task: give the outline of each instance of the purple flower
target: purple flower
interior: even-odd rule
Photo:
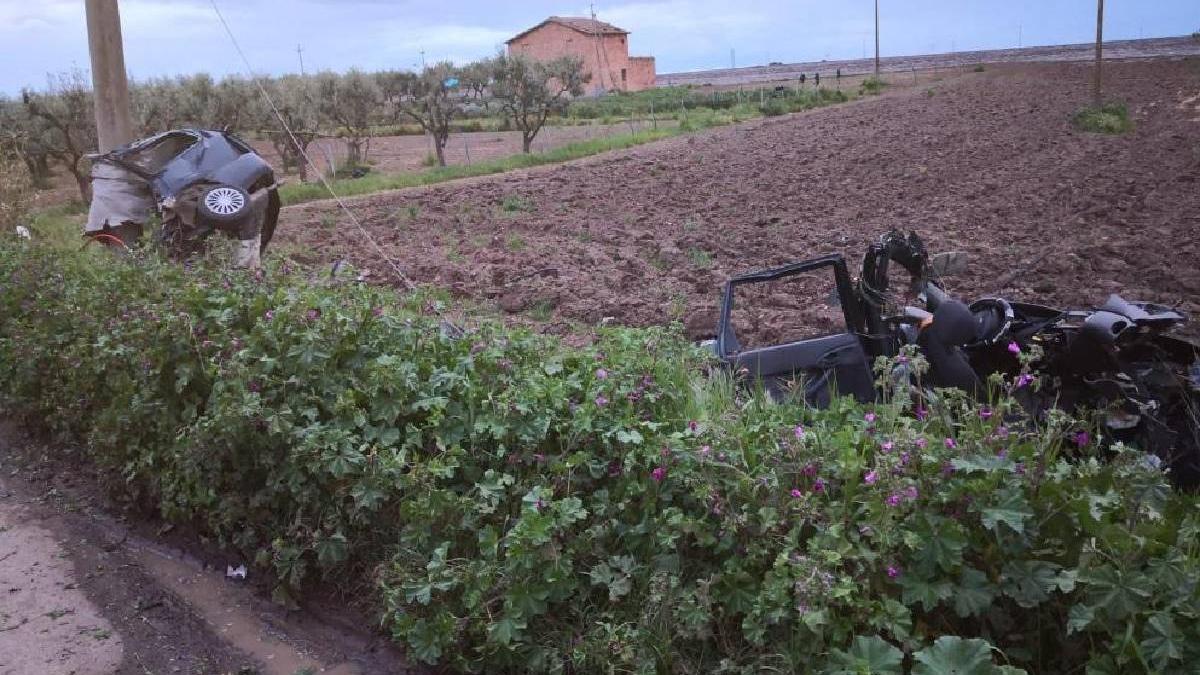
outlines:
[[[381,306],[377,306],[372,309],[372,315],[377,318],[384,316],[384,308]]]
[[[803,496],[803,492],[799,488],[794,488],[789,492],[793,498],[800,498]]]
[[[894,443],[891,441],[886,441],[881,444],[881,448],[882,452],[886,453],[890,453],[894,448]]]
[[[799,440],[803,438],[805,434],[805,430],[803,426],[797,425],[794,430],[794,435],[797,440]]]
[[[896,494],[891,494],[886,500],[887,505],[890,507],[895,507],[899,505],[901,500],[900,496]]]
[[[1014,467],[1014,473],[1022,476],[1026,474],[1026,469],[1024,463],[1017,463]]]
[[[696,433],[698,428],[698,423],[694,420],[690,420],[687,425],[688,429],[692,434]]]
[[[595,372],[595,377],[599,380],[604,380],[608,378],[608,371],[603,368],[598,368]]]
[[[314,321],[318,319],[321,314],[319,310],[314,308],[314,309],[308,309],[305,315],[306,320],[310,321]]]
[[[1086,431],[1080,431],[1073,435],[1073,440],[1076,445],[1081,448],[1087,446],[1090,442],[1090,434]]]
[[[270,310],[269,310],[264,313],[264,316],[265,320],[269,321],[273,320],[274,316],[274,312]]]
[[[996,456],[1001,459],[1007,459],[1007,451],[1005,448],[1001,448],[996,452]]]
[[[660,457],[665,458],[670,457],[670,450],[667,446],[663,446],[660,451]]]
[[[665,479],[667,472],[666,468],[659,466],[654,469],[651,473],[651,478],[656,482],[660,483]]]
[[[812,477],[816,475],[818,470],[818,466],[814,463],[810,463],[806,464],[801,471],[804,476],[808,477]]]
[[[893,579],[899,577],[902,573],[900,567],[893,565],[889,565],[886,569],[887,576]]]
[[[872,470],[865,474],[863,481],[868,485],[874,485],[878,479],[878,475],[876,471]]]
[[[914,445],[919,449],[924,449],[927,447],[928,443],[927,439],[923,437],[919,437],[914,441]]]
[[[951,462],[945,462],[942,466],[941,472],[945,476],[949,476],[953,474],[955,470]]]
[[[1033,383],[1035,379],[1033,375],[1026,373],[1019,376],[1016,382],[1016,388],[1023,388]]]
[[[904,355],[900,355],[896,357],[897,363],[902,364],[906,364],[909,362],[909,358]]]
[[[900,454],[900,462],[902,466],[907,466],[911,459],[910,453],[906,451]]]
[[[953,449],[957,448],[957,444],[955,440],[948,437],[944,439],[944,444],[947,449]]]
[[[912,501],[917,499],[919,495],[918,489],[914,486],[910,485],[904,489],[904,495],[907,500]]]
[[[717,456],[718,460],[721,461],[725,461],[727,458],[727,454],[723,452],[719,452]]]
[[[711,447],[708,445],[703,445],[699,450],[699,454],[703,457],[707,458],[711,453]]]
[[[979,410],[979,416],[982,420],[986,420],[990,419],[993,415],[993,410],[989,407],[984,407]]]
[[[258,393],[262,391],[262,387],[261,383],[257,380],[253,380],[248,383],[247,387],[249,391],[254,393]]]
[[[1009,343],[1007,347],[1008,351],[1013,354],[1016,355],[1021,353],[1021,349],[1019,345],[1015,341]]]
[[[869,412],[864,415],[864,419],[868,424],[872,424],[876,421],[877,417],[873,412]]]
[[[1009,431],[1007,427],[1003,426],[999,426],[993,431],[993,436],[999,439],[1006,439],[1009,435]]]
[[[598,395],[594,400],[595,404],[599,407],[604,407],[609,403],[608,399],[602,395]]]
[[[825,481],[821,478],[817,478],[814,482],[813,487],[813,491],[817,493],[824,493],[827,485]]]
[[[914,412],[915,416],[918,421],[924,421],[928,416],[928,410],[922,406],[918,406]]]
[[[620,476],[623,472],[622,464],[620,460],[615,459],[610,462],[608,469],[608,475],[611,477],[616,477]]]

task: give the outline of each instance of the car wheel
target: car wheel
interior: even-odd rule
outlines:
[[[241,189],[227,185],[218,185],[205,192],[199,200],[198,208],[202,215],[211,221],[223,223],[229,223],[241,220],[247,213],[249,206],[249,195]]]

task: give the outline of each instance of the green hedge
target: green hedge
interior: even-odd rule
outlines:
[[[952,395],[917,411],[902,399],[865,408],[843,400],[824,413],[746,395],[672,330],[610,330],[585,349],[487,323],[456,339],[440,327],[429,295],[400,298],[383,289],[328,284],[277,271],[265,278],[204,268],[186,269],[150,260],[131,263],[0,242],[0,394],[9,412],[84,445],[91,458],[120,476],[119,487],[158,506],[165,518],[196,523],[276,576],[280,601],[294,602],[316,578],[341,585],[379,610],[383,626],[419,660],[473,672],[849,673],[1192,672],[1199,654],[1200,516],[1195,498],[1173,493],[1148,456],[1127,448],[1099,452],[1095,427],[1056,414],[1039,426],[1014,422],[1009,400],[982,409]]]

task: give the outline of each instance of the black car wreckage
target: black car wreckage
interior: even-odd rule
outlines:
[[[181,257],[199,250],[208,236],[219,231],[238,241],[236,264],[254,267],[274,235],[281,205],[274,170],[247,143],[225,131],[178,129],[161,133],[92,157],[93,198],[85,235],[129,244],[139,238],[150,214],[157,214],[162,221],[158,237],[171,253]]]
[[[863,402],[875,400],[878,394],[872,365],[878,356],[895,357],[905,345],[917,345],[930,364],[930,371],[921,384],[931,394],[935,388],[958,388],[980,398],[986,395],[984,383],[995,373],[1014,379],[1021,367],[1012,352],[1038,346],[1043,356],[1033,365],[1044,386],[1021,389],[1017,400],[1034,420],[1053,407],[1073,411],[1098,411],[1110,437],[1150,451],[1166,464],[1175,484],[1195,489],[1200,483],[1200,345],[1169,333],[1187,320],[1181,313],[1160,305],[1128,301],[1115,294],[1093,310],[1071,310],[989,296],[966,304],[948,294],[939,279],[956,258],[952,253],[930,257],[920,236],[893,230],[869,246],[858,279],[852,279],[843,255],[836,254],[732,278],[725,286],[714,349],[725,365],[748,376],[774,398],[793,397],[822,408],[836,394],[852,396]],[[751,287],[815,273],[830,274],[845,328],[832,334],[743,350],[733,323],[735,296]],[[925,307],[902,306],[889,288],[889,266],[900,265],[912,284],[908,289]]]

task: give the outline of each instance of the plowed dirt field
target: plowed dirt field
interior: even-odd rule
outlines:
[[[853,271],[867,243],[891,227],[917,230],[933,249],[967,252],[971,269],[951,280],[951,290],[965,298],[988,294],[1085,307],[1113,292],[1176,306],[1200,317],[1200,59],[1106,63],[1106,96],[1127,103],[1137,130],[1119,137],[1081,133],[1072,127],[1072,114],[1090,99],[1090,68],[1084,64],[1001,65],[842,106],[722,128],[560,166],[368,197],[351,202],[368,229],[414,281],[447,287],[456,295],[493,305],[516,321],[534,321],[553,332],[584,330],[604,320],[633,325],[659,324],[680,317],[696,339],[714,331],[720,285],[732,274],[839,251],[851,258]],[[353,226],[328,202],[286,209],[280,235],[318,260],[348,258],[380,280],[396,281]]]

